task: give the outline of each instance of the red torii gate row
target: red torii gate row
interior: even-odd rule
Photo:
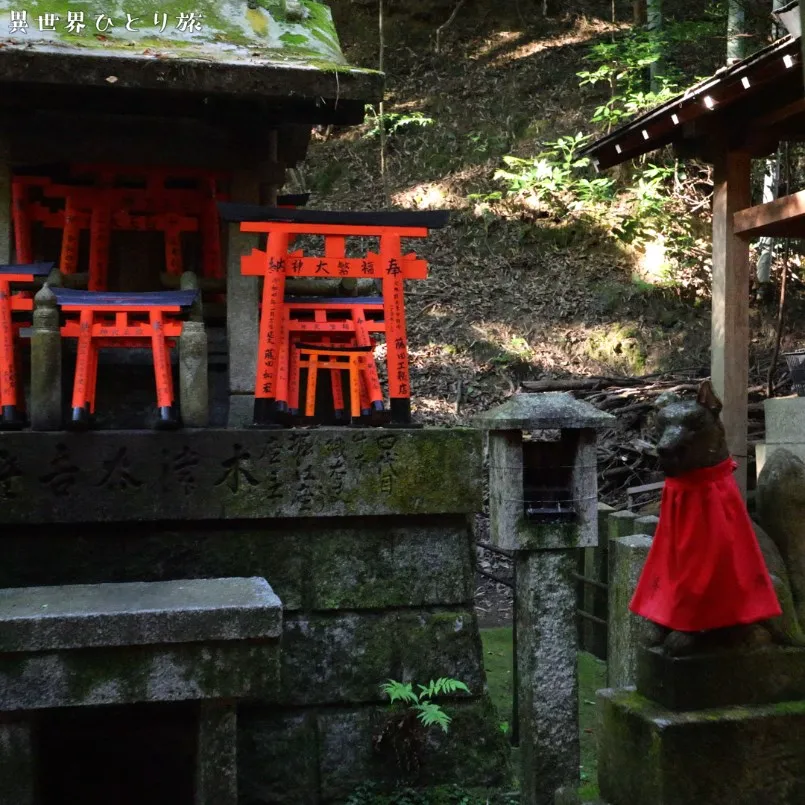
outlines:
[[[167,273],[178,276],[182,273],[181,232],[202,232],[202,275],[218,279],[223,277],[219,222],[216,203],[227,198],[217,184],[228,177],[222,173],[179,168],[75,165],[72,170],[74,175],[88,175],[96,182],[90,185],[61,182],[49,176],[15,176],[12,181],[13,221],[18,260],[25,264],[32,259],[31,226],[35,221],[47,227],[61,229],[63,233],[60,269],[65,274],[76,273],[80,230],[90,231],[89,290],[106,290],[110,239],[112,230],[159,231],[164,233]],[[55,211],[31,199],[31,188],[39,188],[43,197],[64,200],[64,209]],[[193,180],[195,188],[170,187],[170,182]],[[143,187],[119,186],[132,177],[144,183]]]
[[[448,212],[412,212],[360,213],[278,209],[236,204],[219,204],[223,219],[240,223],[241,231],[267,234],[266,251],[255,250],[242,258],[241,270],[245,274],[264,277],[260,319],[254,417],[255,426],[278,426],[278,418],[288,410],[288,377],[291,346],[288,335],[288,304],[284,294],[285,278],[295,276],[320,277],[373,278],[382,281],[382,301],[384,328],[386,338],[391,424],[410,425],[410,387],[403,283],[405,279],[426,279],[427,263],[412,253],[402,254],[401,239],[427,237],[430,229],[441,228],[447,224]],[[321,235],[325,242],[324,255],[307,257],[301,250],[289,251],[291,240],[301,235]],[[358,258],[346,256],[346,237],[373,237],[379,240],[379,252],[369,252]],[[350,300],[321,298],[319,302],[323,308],[333,304],[349,304]],[[353,340],[357,362],[366,345]],[[324,334],[328,330],[323,327],[317,331]],[[329,342],[321,348],[327,350]]]

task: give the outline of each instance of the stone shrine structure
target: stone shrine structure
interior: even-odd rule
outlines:
[[[478,628],[473,609],[474,553],[469,517],[482,508],[482,435],[467,429],[338,429],[258,431],[250,428],[254,399],[259,283],[240,271],[241,259],[260,243],[235,225],[222,233],[222,281],[209,282],[202,269],[204,255],[190,233],[180,276],[167,270],[164,243],[151,231],[113,232],[107,269],[111,292],[199,290],[183,331],[176,383],[189,427],[177,432],[152,432],[153,368],[132,349],[99,356],[97,431],[67,434],[70,402],[73,351],[61,348],[55,294],[47,288],[36,294],[29,360],[23,349],[20,392],[36,430],[0,432],[0,801],[21,805],[55,805],[69,791],[84,805],[150,803],[154,805],[261,805],[338,802],[367,778],[393,783],[400,770],[373,748],[389,712],[379,687],[388,677],[418,683],[446,676],[461,679],[472,692],[445,705],[453,719],[449,736],[435,735],[423,756],[417,783],[494,784],[502,779],[508,750],[486,692]],[[346,65],[327,6],[314,0],[194,2],[193,9],[147,2],[137,25],[123,2],[55,3],[41,26],[33,9],[0,0],[0,108],[0,265],[20,261],[11,215],[13,176],[56,165],[166,166],[223,172],[229,201],[274,206],[287,169],[304,157],[312,126],[362,122],[365,105],[382,97],[382,75]],[[46,226],[32,228],[31,260],[59,262],[61,243]],[[81,9],[85,29],[65,25]]]

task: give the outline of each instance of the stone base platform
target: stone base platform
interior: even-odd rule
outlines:
[[[773,646],[769,646],[752,651],[728,651],[684,657],[670,657],[658,648],[642,648],[638,656],[637,691],[649,700],[674,711],[688,711],[735,705],[756,705],[805,700],[805,649]]]
[[[805,701],[675,712],[629,689],[609,689],[598,692],[599,722],[599,787],[603,799],[611,805],[691,805],[695,802],[710,805],[794,805],[805,801]]]

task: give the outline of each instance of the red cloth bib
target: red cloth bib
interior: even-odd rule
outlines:
[[[712,467],[699,469],[665,481],[657,530],[635,593],[629,607],[631,611],[655,623],[677,631],[694,632],[752,623],[781,615],[781,610],[744,502],[732,474],[738,465],[730,458]]]

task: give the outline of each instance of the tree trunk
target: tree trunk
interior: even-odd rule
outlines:
[[[646,25],[646,0],[633,0],[633,18],[634,26],[638,27]]]
[[[744,4],[745,0],[729,0],[728,7],[727,36],[727,65],[730,66],[744,59],[747,55],[746,18]]]
[[[654,35],[659,36],[662,32],[663,25],[662,12],[662,4],[661,0],[646,0],[646,25],[649,32]],[[656,61],[651,64],[650,71],[651,91],[657,93],[661,88],[661,82],[660,80],[664,73],[664,69],[662,56]]]

